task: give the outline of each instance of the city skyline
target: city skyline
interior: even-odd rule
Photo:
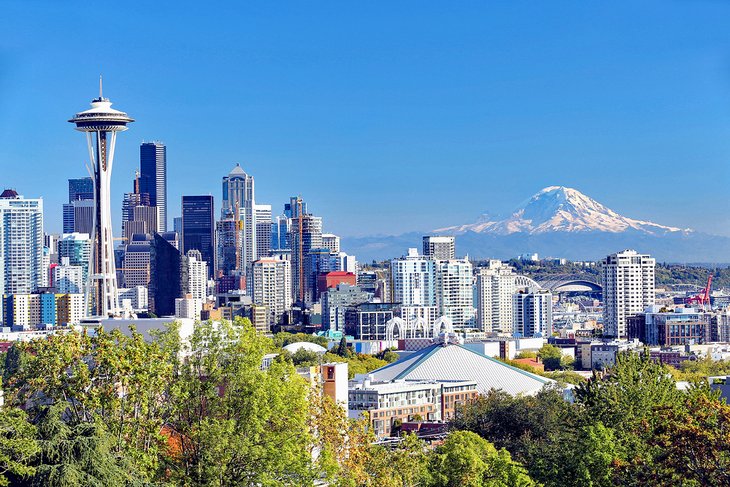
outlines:
[[[342,235],[397,234],[471,222],[484,211],[507,213],[525,197],[551,184],[574,187],[633,217],[730,236],[730,220],[726,198],[730,88],[723,72],[730,36],[720,21],[730,9],[722,4],[674,4],[612,5],[610,11],[572,3],[535,7],[534,18],[526,18],[511,6],[438,5],[375,7],[351,6],[317,10],[291,4],[289,9],[224,8],[216,13],[198,8],[182,9],[158,29],[147,28],[156,16],[141,17],[116,6],[101,7],[134,42],[108,46],[116,62],[89,61],[93,46],[84,46],[66,26],[79,23],[85,13],[82,6],[37,6],[10,2],[0,25],[7,34],[0,52],[0,159],[8,169],[3,184],[30,198],[44,197],[47,231],[59,232],[66,179],[84,177],[82,143],[69,136],[62,121],[94,92],[97,75],[104,74],[107,93],[138,118],[136,126],[118,146],[111,200],[115,233],[119,232],[122,196],[139,164],[138,147],[142,141],[161,140],[169,147],[169,219],[179,215],[180,195],[218,194],[219,181],[236,162],[257,179],[257,200],[272,204],[274,216],[291,195],[301,194],[327,222],[326,230]],[[704,186],[701,199],[691,192],[646,191],[647,180],[660,189],[672,187],[689,174]],[[24,31],[22,19],[32,17],[43,36]],[[31,167],[44,170],[43,186],[35,185]],[[46,138],[44,144],[30,143],[40,129]],[[188,35],[191,24],[200,29],[195,37]],[[225,123],[207,123],[212,114]],[[563,36],[550,35],[554,29],[564,29]],[[148,13],[165,13],[153,5]],[[404,196],[404,184],[413,192]]]

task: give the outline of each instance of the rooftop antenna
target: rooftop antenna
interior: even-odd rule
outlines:
[[[99,98],[101,99],[103,98],[102,89],[102,75],[100,75],[99,82]]]

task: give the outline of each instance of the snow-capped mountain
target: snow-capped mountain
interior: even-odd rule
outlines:
[[[501,220],[485,215],[475,223],[443,228],[435,231],[441,233],[463,234],[467,232],[486,233],[497,235],[510,235],[516,233],[522,233],[534,235],[552,232],[599,232],[620,233],[633,230],[650,235],[685,234],[693,231],[629,218],[619,214],[575,189],[561,186],[551,186],[543,189],[517,208],[510,217]]]
[[[495,258],[508,259],[527,252],[536,252],[544,256],[564,257],[573,260],[598,260],[611,253],[630,248],[652,255],[660,261],[679,262],[730,262],[730,238],[710,235],[688,229],[683,229],[625,217],[574,189],[560,186],[552,186],[542,190],[517,208],[509,217],[502,219],[486,213],[474,223],[438,229],[432,233],[444,235],[457,235],[457,255],[469,255],[472,259]],[[343,238],[343,246],[364,261],[386,259],[401,255],[410,247],[420,247],[422,233],[412,232],[394,236]]]

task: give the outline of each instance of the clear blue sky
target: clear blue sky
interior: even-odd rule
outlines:
[[[169,217],[178,215],[181,194],[213,194],[220,204],[220,180],[237,161],[256,178],[258,203],[271,203],[278,212],[289,195],[301,193],[314,213],[325,217],[325,229],[342,235],[393,234],[474,221],[482,211],[507,212],[546,185],[571,185],[628,216],[730,236],[730,3],[714,1],[654,2],[264,2],[243,6],[236,2],[72,2],[4,0],[0,8],[0,183],[30,197],[45,197],[47,229],[59,232],[67,178],[84,176],[87,153],[84,138],[65,121],[97,95],[98,74],[105,75],[105,95],[137,120],[119,139],[113,181],[115,226],[119,227],[122,193],[129,189],[141,141],[160,139],[168,145]]]

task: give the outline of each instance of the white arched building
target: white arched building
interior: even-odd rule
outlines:
[[[449,317],[443,316],[434,322],[433,326],[429,326],[426,320],[422,318],[417,318],[407,322],[399,317],[393,318],[386,323],[386,340],[391,341],[399,339],[416,338],[435,338],[442,334],[453,334],[453,325],[452,321]]]

